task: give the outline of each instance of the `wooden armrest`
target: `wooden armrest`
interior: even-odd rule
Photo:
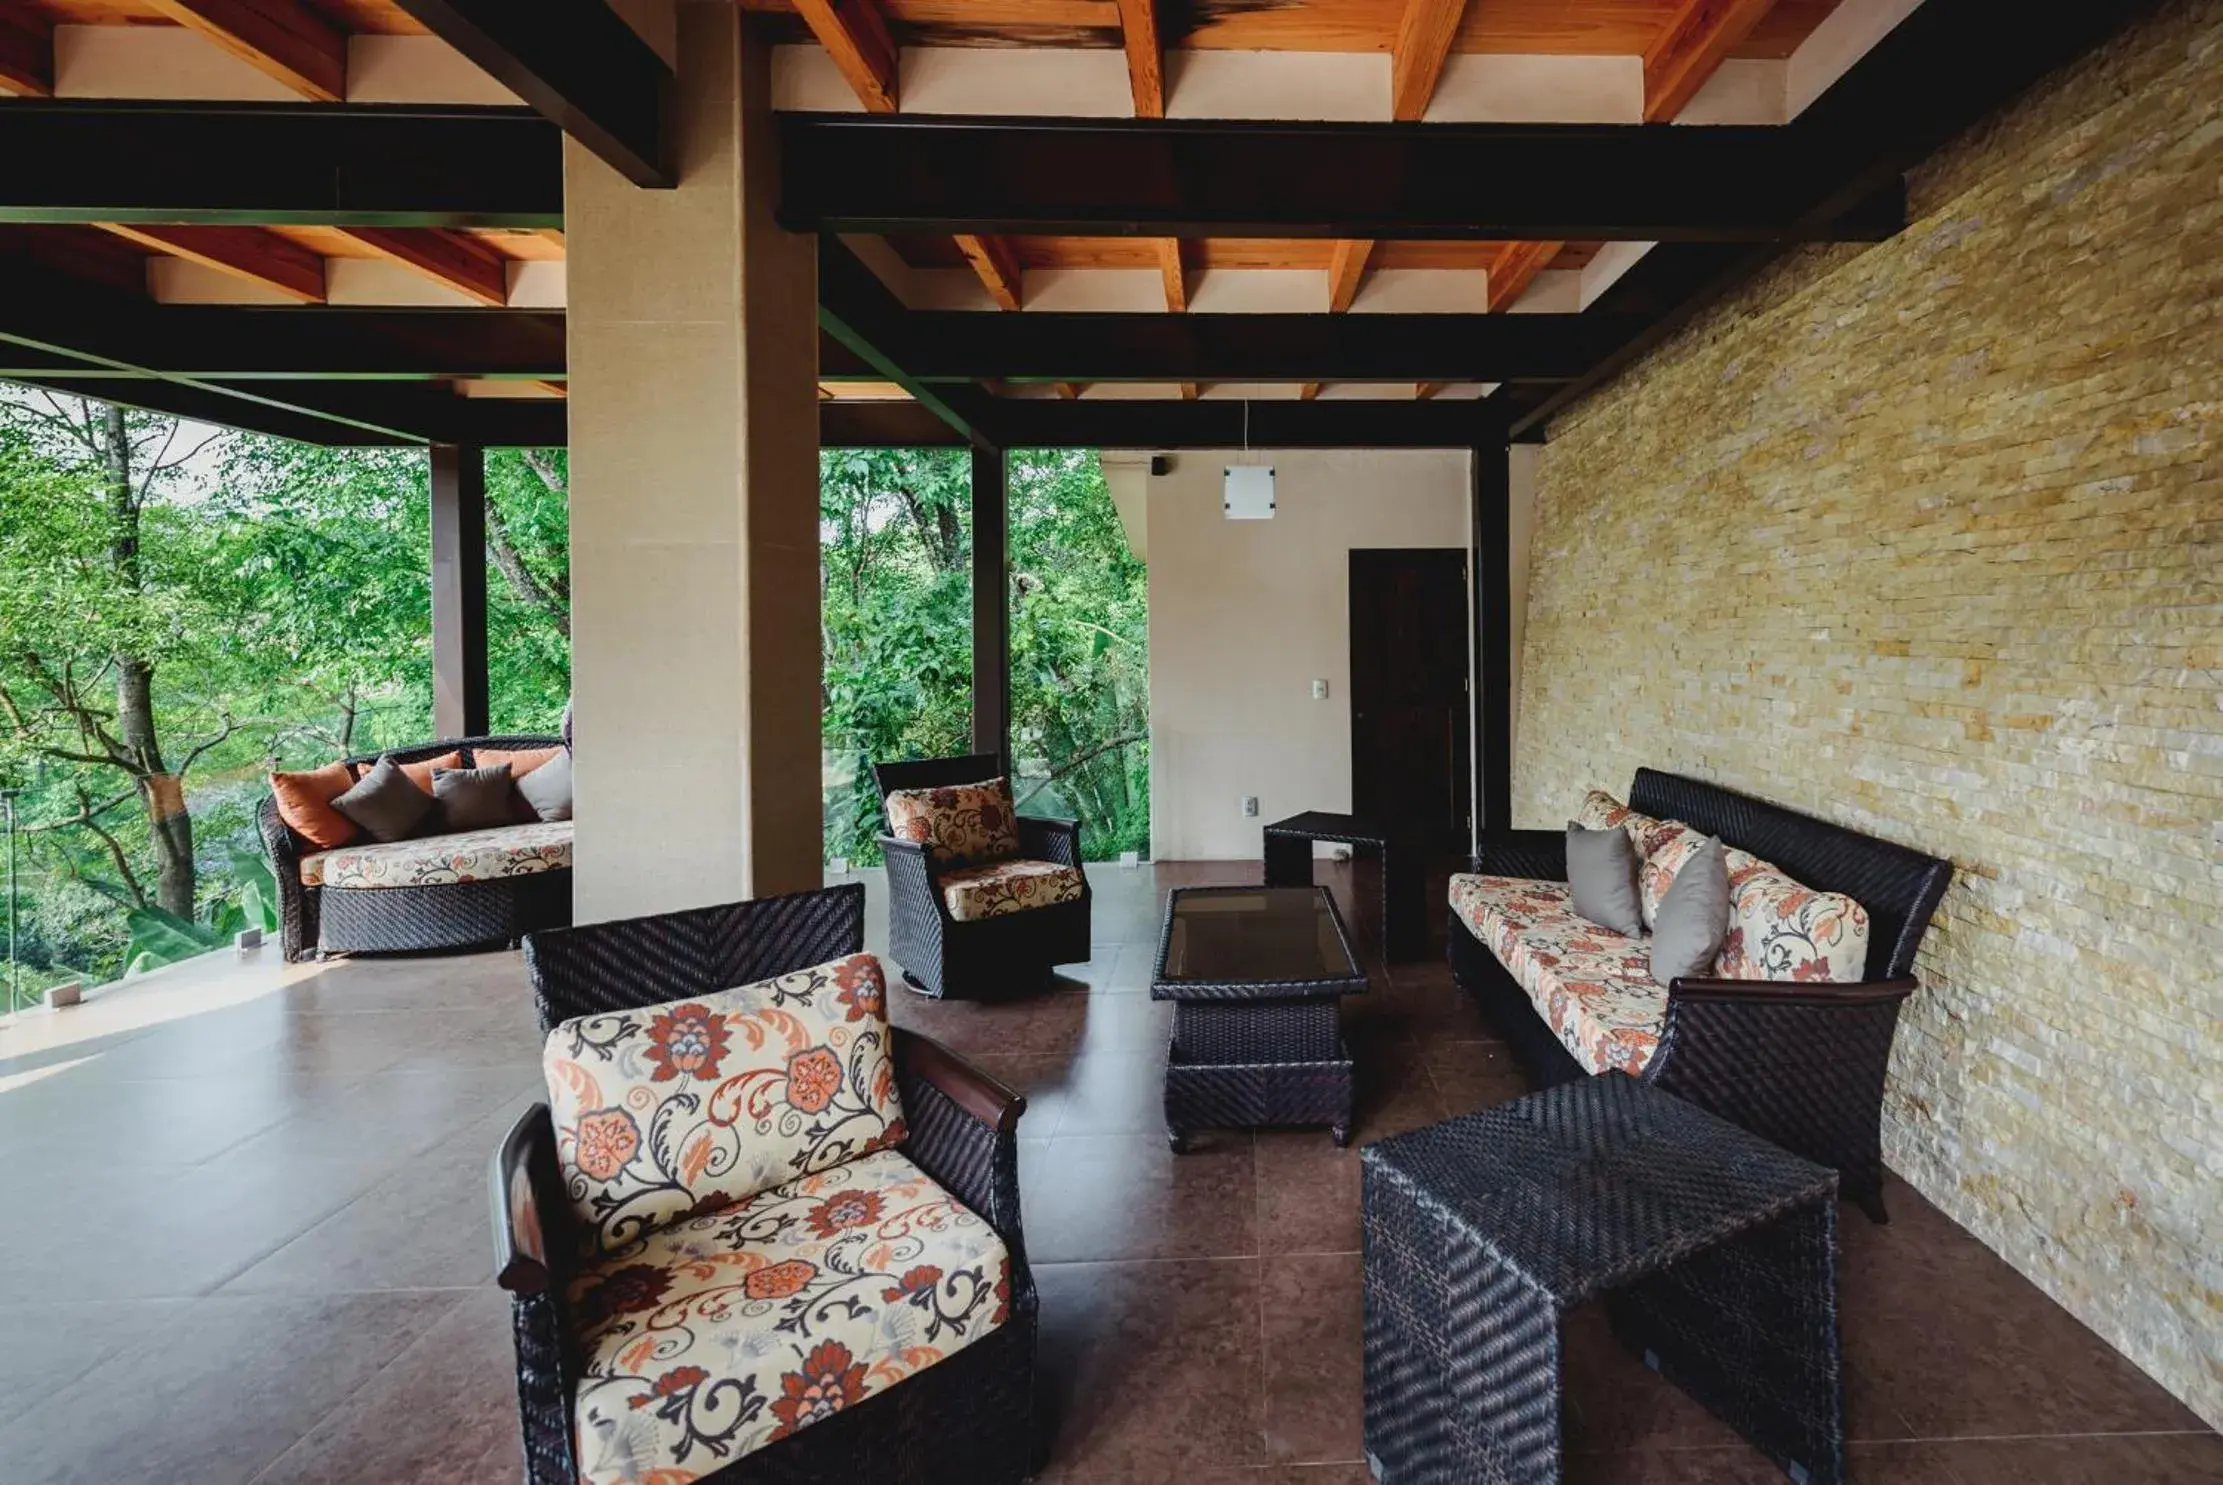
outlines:
[[[1025,1098],[947,1048],[927,1037],[898,1028],[894,1033],[896,1053],[911,1074],[941,1091],[966,1113],[1000,1135],[1012,1134],[1027,1105]]]
[[[494,1156],[491,1172],[491,1193],[498,1285],[513,1294],[530,1295],[544,1293],[550,1288],[551,1270],[533,1175],[534,1164],[552,1151],[553,1130],[548,1105],[536,1103],[511,1127]]]
[[[1682,976],[1670,985],[1671,998],[1725,1002],[1747,1002],[1783,1005],[1844,1006],[1877,1004],[1905,998],[1919,987],[1914,977],[1872,982],[1833,982],[1738,980]]]

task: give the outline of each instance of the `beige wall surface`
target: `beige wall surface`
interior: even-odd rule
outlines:
[[[1469,543],[1468,456],[1463,452],[1189,452],[1175,455],[1173,472],[1149,479],[1152,849],[1158,859],[1258,859],[1264,823],[1306,809],[1346,810],[1351,806],[1347,556],[1353,548],[1461,547]],[[1271,464],[1277,471],[1277,514],[1269,521],[1228,521],[1220,508],[1224,467],[1245,460]],[[1245,794],[1260,797],[1259,818],[1242,818],[1238,804]],[[1312,699],[1313,679],[1329,681],[1328,699]]]
[[[1554,827],[1592,784],[1623,791],[1639,763],[1689,772],[1953,858],[1957,879],[1920,955],[1921,988],[1902,1018],[1887,1094],[1886,1150],[1892,1167],[2214,1423],[2223,1423],[2223,1081],[2223,462],[2216,439],[2223,406],[2223,6],[2179,3],[1951,148],[1910,180],[1912,226],[1890,243],[1809,251],[1702,320],[1563,420],[1540,456],[1515,798],[1517,824]]]

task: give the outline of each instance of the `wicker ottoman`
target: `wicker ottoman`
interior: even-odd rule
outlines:
[[[1560,1321],[1567,1308],[1603,1292],[1616,1335],[1737,1430],[1803,1485],[1836,1485],[1844,1479],[1842,1392],[1835,1296],[1835,1175],[1620,1073],[1607,1073],[1375,1144],[1364,1150],[1365,1442],[1381,1485],[1556,1481],[1561,1477]]]

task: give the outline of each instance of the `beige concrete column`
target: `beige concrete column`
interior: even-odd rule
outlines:
[[[771,218],[776,189],[767,50],[744,39],[738,6],[653,0],[624,8],[630,21],[677,65],[677,190],[639,190],[573,143],[566,151],[577,919],[597,921],[813,887],[820,883],[820,845],[815,253],[813,240],[777,230]]]

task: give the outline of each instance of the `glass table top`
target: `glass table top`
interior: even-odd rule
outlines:
[[[1175,889],[1169,909],[1169,919],[1157,979],[1165,983],[1314,982],[1364,978],[1327,890],[1316,887],[1224,887]]]

